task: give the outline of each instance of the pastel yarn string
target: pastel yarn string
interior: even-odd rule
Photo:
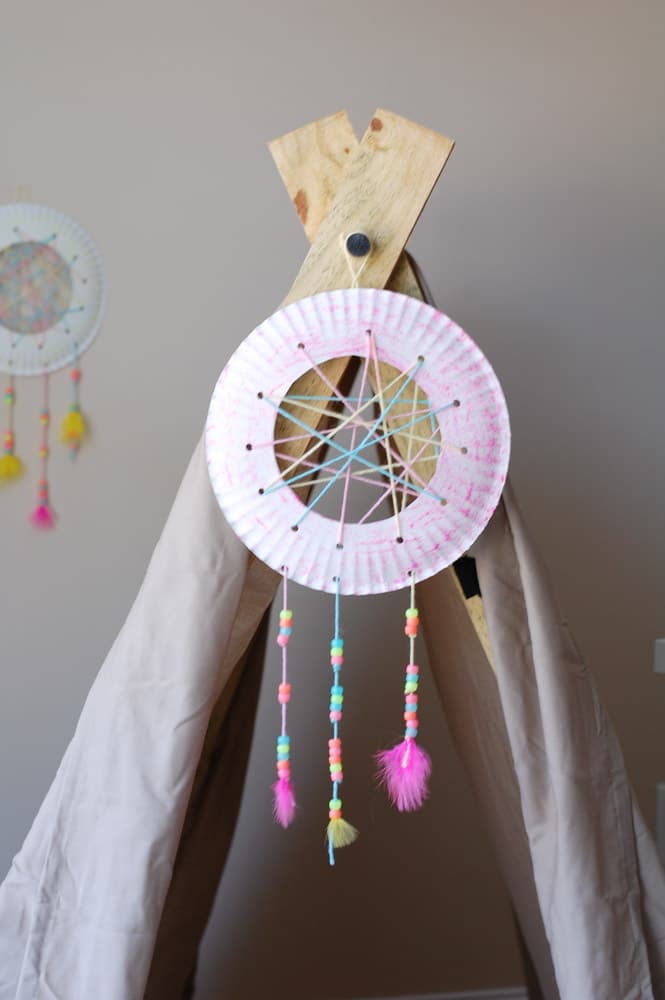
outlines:
[[[339,729],[343,713],[343,698],[344,690],[340,682],[340,674],[344,659],[344,642],[340,634],[340,578],[335,576],[334,632],[330,648],[330,660],[333,673],[333,680],[330,690],[329,718],[332,726],[332,736],[328,743],[328,759],[332,790],[329,802],[328,823],[326,834],[329,864],[335,866],[335,849],[347,846],[355,841],[359,832],[343,818],[340,786],[343,782],[342,743],[339,733]]]
[[[3,453],[0,459],[0,484],[11,482],[20,476],[23,471],[23,463],[15,453],[15,441],[14,418],[16,396],[14,376],[10,374],[4,394],[4,401],[7,408],[7,422],[3,437]]]
[[[42,406],[39,417],[41,428],[41,438],[39,450],[39,455],[41,463],[41,477],[38,484],[38,502],[31,515],[31,520],[34,526],[40,529],[49,529],[54,526],[55,518],[50,502],[48,475],[50,410],[49,405],[49,374],[44,372],[42,382]]]
[[[350,423],[350,418],[326,434],[300,420],[295,414],[288,412],[278,403],[266,398],[266,402],[279,413],[304,429],[309,437],[314,437],[342,455],[343,458],[348,458],[351,454],[349,450],[331,437],[331,433],[337,433],[346,424]],[[422,417],[417,417],[415,420],[383,434],[378,435],[368,442],[364,442],[355,447],[352,458],[373,471],[383,472],[383,467],[361,455],[360,451],[369,445],[380,444],[411,426],[413,422],[419,421]],[[261,489],[260,493],[268,493],[296,483],[310,474],[307,470],[289,477],[289,472],[298,467],[300,460],[296,460],[283,473]],[[393,481],[412,488],[415,484],[394,473]],[[317,468],[324,469],[329,467],[339,460],[339,455],[319,464]],[[436,414],[458,404],[457,400],[443,405],[432,411]],[[421,492],[439,501],[443,499],[422,485]],[[321,444],[316,444],[303,457],[307,457],[319,448]],[[407,469],[403,459],[401,463],[411,476],[412,471]],[[392,402],[396,402],[398,398],[394,397]]]
[[[281,730],[277,740],[276,764],[277,780],[273,785],[273,813],[275,821],[285,828],[289,826],[295,817],[296,803],[293,786],[291,782],[290,747],[290,738],[287,731],[287,707],[291,697],[291,685],[288,679],[288,660],[287,647],[292,634],[293,614],[288,607],[288,570],[286,565],[283,569],[283,599],[279,622],[279,629],[276,641],[281,649],[281,681],[278,687],[278,702],[281,707]]]
[[[72,460],[77,455],[87,431],[86,423],[80,408],[80,383],[82,375],[78,362],[78,351],[75,346],[73,354],[73,364],[70,372],[71,392],[71,401],[68,413],[64,417],[61,426],[61,439],[68,449]]]
[[[378,752],[375,756],[378,780],[385,788],[392,803],[401,811],[411,811],[419,808],[429,795],[428,784],[431,771],[431,762],[428,754],[416,741],[419,729],[418,706],[419,667],[415,662],[415,643],[419,626],[419,613],[415,603],[415,572],[411,570],[410,604],[406,611],[404,631],[409,640],[409,661],[406,667],[404,689],[404,739],[391,749]]]
[[[382,467],[366,458],[360,452],[370,444],[379,444],[399,431],[387,431],[380,435],[376,435],[376,429],[399,398],[399,391],[385,409],[384,413],[374,423],[362,442],[351,451],[334,440],[324,435],[315,428],[311,427],[270,399],[266,400],[274,409],[296,424],[303,427],[309,434],[326,444],[343,456],[343,464],[335,473],[332,481],[336,481],[354,460],[376,472],[383,473]],[[307,469],[290,477],[287,470],[265,487],[260,490],[262,494],[274,491],[301,481],[311,475],[311,470]],[[313,509],[330,486],[330,482],[310,503],[300,517],[299,522]],[[410,489],[415,488],[416,484],[393,472],[390,480]],[[317,468],[322,469],[328,468],[340,460],[338,455],[320,464]],[[420,486],[420,492],[442,502],[443,498],[435,494],[425,486]],[[438,408],[436,412],[455,405],[456,401]],[[400,431],[411,425],[409,421]],[[292,467],[296,468],[298,464],[297,460]]]
[[[371,255],[369,252],[361,258],[355,257],[350,253],[347,247],[347,238],[343,233],[340,237],[342,248],[351,280],[350,288],[358,288],[359,284],[359,280],[366,267]]]
[[[287,411],[282,411],[282,415],[305,431],[305,436],[313,435],[324,442],[332,445],[345,452],[346,450],[332,440],[331,436],[343,429],[365,411],[370,409],[379,398],[374,396],[361,404],[356,410],[349,406],[350,413],[340,420],[336,427],[327,432],[321,432],[316,428],[299,420],[295,415]],[[266,486],[266,491],[299,466],[300,459],[295,459],[287,469]],[[401,373],[392,380],[388,388],[397,384],[400,380],[409,376],[417,363],[415,361],[406,372]],[[280,403],[261,393],[260,398],[279,411]],[[313,444],[300,458],[308,458],[319,449],[319,444]],[[341,400],[346,399],[338,393]]]

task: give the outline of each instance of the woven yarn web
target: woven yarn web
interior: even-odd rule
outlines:
[[[284,418],[281,425],[288,432],[272,442],[281,474],[280,479],[266,485],[265,493],[288,487],[301,495],[312,489],[300,518],[291,528],[297,528],[326,496],[326,501],[320,513],[340,522],[338,545],[343,544],[344,524],[371,522],[392,514],[396,536],[401,537],[400,514],[421,492],[445,504],[445,500],[427,488],[442,448],[464,453],[467,449],[460,443],[443,439],[436,414],[460,404],[452,399],[435,409],[415,380],[423,359],[416,359],[407,371],[401,372],[389,365],[379,364],[373,344],[366,357],[360,360],[361,370],[352,394],[345,396],[331,383],[331,395],[316,397],[288,393],[280,400],[264,395],[264,402]],[[292,459],[284,449],[290,442],[305,442],[316,439],[300,457]],[[314,364],[314,370],[323,375],[322,369]]]
[[[0,324],[17,334],[28,335],[43,333],[57,325],[69,311],[72,299],[72,278],[70,266],[52,246],[41,242],[27,240],[11,244],[0,251]]]

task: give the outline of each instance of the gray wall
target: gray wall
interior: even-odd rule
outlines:
[[[665,681],[651,675],[652,638],[665,633],[664,474],[663,87],[664,8],[660,2],[393,2],[178,2],[163,0],[3,4],[0,59],[1,195],[7,202],[22,183],[40,201],[69,212],[90,229],[104,253],[111,288],[104,333],[84,360],[83,396],[96,433],[75,467],[54,459],[51,486],[61,522],[52,537],[36,536],[24,521],[34,494],[34,478],[1,496],[0,870],[8,867],[50,782],[92,680],[129,608],[203,420],[214,379],[238,341],[279,304],[306,250],[305,239],[265,147],[265,140],[345,106],[360,133],[379,104],[454,136],[458,145],[411,243],[441,305],[479,341],[504,382],[514,425],[513,479],[529,521],[548,561],[565,611],[614,717],[641,805],[653,822],[654,782],[665,777],[662,725]],[[384,622],[400,623],[401,596],[347,603],[347,630],[361,654],[348,714],[347,812],[364,834],[331,874],[319,843],[327,786],[318,761],[299,776],[303,818],[289,837],[271,826],[266,788],[272,777],[275,659],[270,662],[239,831],[206,941],[199,998],[281,996],[270,976],[285,961],[301,970],[290,998],[340,998],[506,984],[521,977],[506,902],[433,691],[425,698],[423,736],[436,761],[432,800],[422,815],[400,822],[370,790],[369,755],[396,727],[403,653],[384,638]],[[320,739],[327,678],[307,666],[329,637],[329,600],[294,588],[293,601],[300,625],[301,678],[313,711],[293,720],[294,738],[313,747]],[[30,457],[36,448],[36,386],[20,387],[20,447]],[[55,406],[66,399],[67,379],[53,380]]]

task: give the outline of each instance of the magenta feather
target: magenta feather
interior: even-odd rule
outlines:
[[[421,807],[429,793],[428,782],[431,772],[431,761],[427,752],[418,745],[414,739],[409,737],[391,749],[378,752],[375,756],[377,767],[377,779],[384,785],[391,800],[399,811],[412,811]]]
[[[54,527],[55,519],[53,512],[49,506],[45,504],[39,504],[32,513],[30,518],[33,525],[38,528],[43,529],[50,529]]]
[[[281,778],[272,785],[274,795],[273,814],[275,821],[283,827],[286,828],[291,824],[295,816],[296,808],[296,803],[295,796],[292,784],[288,778]]]

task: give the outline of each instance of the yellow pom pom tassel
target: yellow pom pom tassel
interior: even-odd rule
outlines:
[[[0,459],[0,483],[6,483],[14,480],[21,476],[24,470],[24,465],[20,458],[13,454],[5,454]]]
[[[353,843],[358,837],[358,830],[345,820],[340,817],[330,820],[327,827],[326,838],[327,843],[332,845],[335,849],[344,847]]]
[[[64,418],[61,425],[61,440],[67,445],[75,449],[79,447],[88,430],[83,416],[79,409],[71,409]]]

